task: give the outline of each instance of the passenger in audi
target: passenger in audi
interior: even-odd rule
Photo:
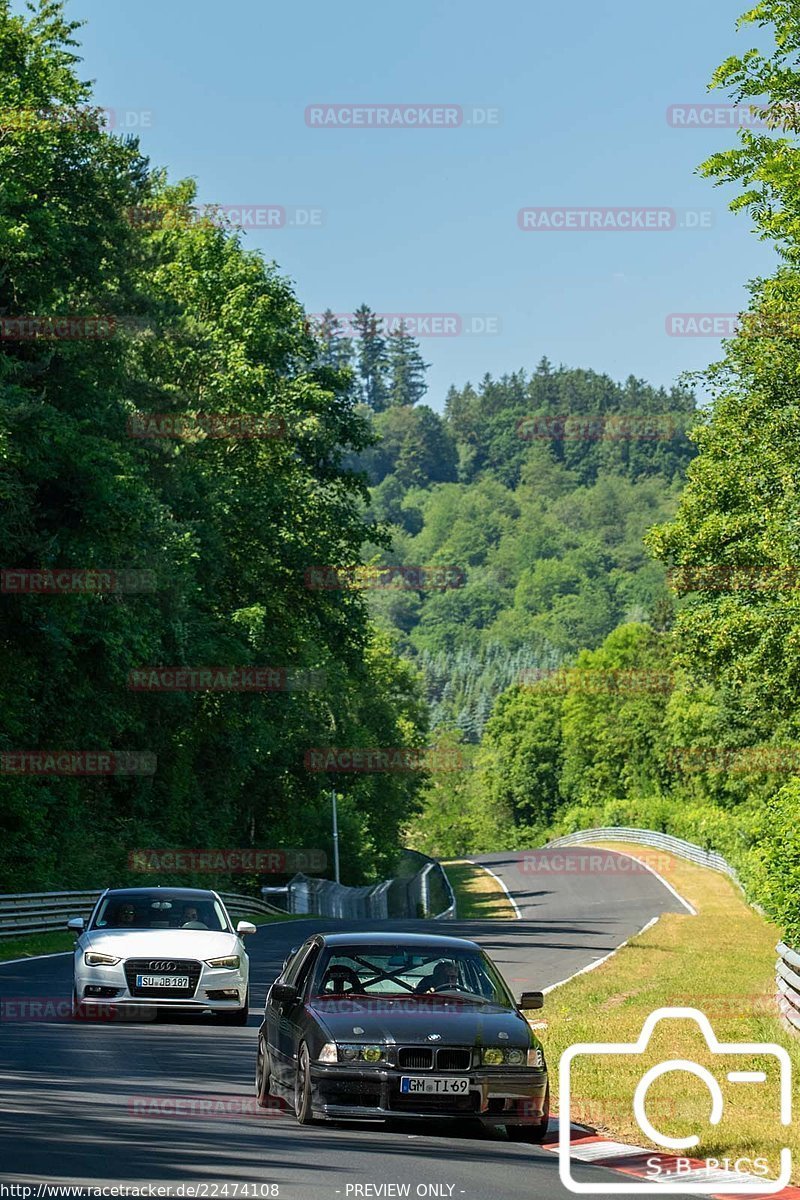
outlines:
[[[204,922],[200,921],[197,907],[193,905],[184,906],[181,924],[181,928],[207,929],[208,927]]]

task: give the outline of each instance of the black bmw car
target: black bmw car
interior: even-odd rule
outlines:
[[[517,1005],[493,963],[476,943],[463,939],[423,934],[373,933],[315,935],[290,954],[267,995],[264,1018],[259,1033],[256,1079],[257,1103],[267,1108],[276,1098],[290,1103],[302,1125],[316,1118],[345,1119],[436,1118],[479,1121],[486,1125],[505,1125],[514,1141],[543,1142],[548,1127],[549,1092],[544,1050],[519,1009],[542,1007],[542,992],[525,993]]]

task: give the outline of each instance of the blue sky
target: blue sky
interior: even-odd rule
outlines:
[[[734,31],[745,0],[674,0],[667,6],[636,0],[568,0],[559,6],[535,0],[407,0],[402,6],[356,1],[345,6],[310,0],[294,5],[255,0],[69,0],[68,14],[89,23],[82,30],[84,77],[96,80],[96,97],[130,128],[142,127],[142,150],[174,177],[194,176],[204,203],[283,208],[285,225],[248,233],[245,244],[262,249],[292,279],[307,310],[348,312],[364,301],[380,312],[478,317],[475,333],[451,320],[457,335],[425,338],[422,350],[432,364],[427,402],[440,409],[448,385],[537,364],[539,357],[666,385],[719,356],[719,340],[666,336],[665,319],[669,313],[733,313],[746,304],[746,280],[772,270],[775,254],[751,233],[748,217],[728,213],[726,192],[697,177],[694,167],[710,152],[735,142],[733,130],[671,128],[666,115],[669,105],[704,102],[710,72],[724,57],[753,43],[754,33]],[[521,231],[516,217],[522,207],[672,208],[701,213],[701,229]],[[440,128],[314,128],[305,123],[308,105],[381,103],[460,105],[464,123]]]

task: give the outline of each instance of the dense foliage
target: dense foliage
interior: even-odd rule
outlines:
[[[112,136],[76,73],[74,31],[55,0],[40,0],[28,18],[12,14],[8,0],[0,0],[0,316],[4,320],[0,351],[0,557],[4,568],[148,569],[156,582],[152,593],[2,594],[0,603],[0,750],[127,750],[156,755],[154,775],[38,776],[5,772],[0,779],[0,889],[23,890],[121,880],[129,851],[140,846],[319,846],[330,852],[328,777],[305,767],[306,750],[323,745],[391,747],[424,743],[426,716],[412,669],[395,658],[384,635],[375,635],[358,592],[308,588],[306,571],[315,564],[358,562],[364,540],[378,536],[364,520],[364,484],[344,465],[344,456],[366,449],[372,435],[357,406],[348,371],[328,361],[288,283],[210,212],[196,212],[192,184],[171,185],[141,157],[136,141]],[[384,868],[413,805],[420,777],[409,775],[338,777],[343,870],[352,880]],[[266,692],[142,692],[129,689],[129,672],[148,666],[215,666],[313,670],[317,685]],[[181,437],[130,437],[129,423],[136,413],[190,416],[208,413],[271,418],[280,436],[214,437],[190,421]],[[11,318],[106,317],[110,338],[18,334]],[[131,221],[140,210],[161,215],[155,220]]]
[[[649,620],[660,629],[670,622],[672,604],[664,569],[647,554],[642,541],[647,528],[673,514],[686,466],[694,452],[685,431],[695,418],[694,398],[681,387],[667,393],[630,378],[624,387],[590,371],[553,367],[544,359],[529,379],[523,372],[450,393],[443,418],[423,406],[388,409],[373,419],[380,441],[358,458],[372,482],[372,516],[389,527],[391,554],[376,551],[380,560],[414,566],[450,566],[458,586],[423,588],[394,586],[371,594],[371,610],[398,632],[402,649],[423,668],[435,724],[459,729],[470,743],[479,740],[494,699],[525,670],[546,669],[571,660],[583,648],[596,646],[622,621]]]

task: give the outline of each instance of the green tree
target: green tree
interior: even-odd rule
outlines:
[[[358,333],[357,352],[357,364],[361,398],[364,404],[375,412],[382,412],[389,403],[389,388],[387,376],[388,366],[388,355],[387,342],[383,330],[383,321],[365,303],[354,311],[353,323]]]
[[[415,405],[427,392],[426,372],[431,364],[424,361],[420,352],[417,340],[407,333],[405,324],[401,321],[398,327],[389,333],[388,344],[389,395],[389,404],[396,406]]]
[[[316,337],[320,347],[319,360],[323,365],[337,369],[350,366],[353,360],[354,350],[352,339],[344,334],[342,324],[334,313],[328,307],[322,315],[315,329]]]

